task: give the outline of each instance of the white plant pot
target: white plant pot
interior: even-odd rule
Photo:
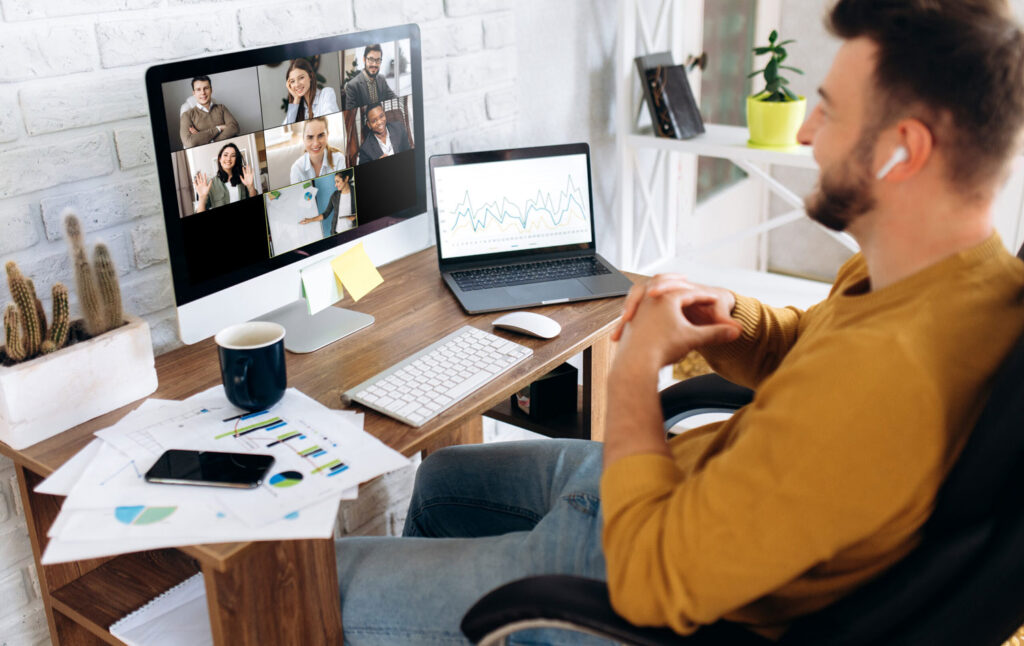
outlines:
[[[15,449],[23,449],[84,422],[153,393],[158,385],[149,326],[144,320],[129,315],[125,325],[88,340],[71,345],[53,353],[8,367],[0,367],[0,440]]]

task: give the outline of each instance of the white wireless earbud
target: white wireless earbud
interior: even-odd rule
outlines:
[[[908,151],[904,146],[899,146],[890,158],[878,172],[875,179],[881,180],[885,178],[893,169],[897,165],[905,161],[910,157]]]

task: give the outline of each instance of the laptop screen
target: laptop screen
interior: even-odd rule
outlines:
[[[441,258],[447,259],[593,243],[587,154],[581,153],[508,160],[467,163],[432,167],[435,207],[438,220],[438,244]]]

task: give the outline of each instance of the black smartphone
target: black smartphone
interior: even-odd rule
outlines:
[[[154,483],[198,485],[239,488],[255,488],[261,484],[266,473],[275,460],[271,455],[229,453],[223,452],[184,450],[172,450],[165,451],[145,475],[146,481]]]

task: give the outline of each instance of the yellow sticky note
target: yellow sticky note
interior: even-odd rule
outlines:
[[[299,270],[303,286],[304,295],[307,301],[309,314],[313,315],[341,299],[341,289],[329,261],[324,261]]]
[[[330,262],[336,276],[355,301],[359,300],[374,288],[382,283],[383,279],[369,258],[362,243],[360,242]]]

